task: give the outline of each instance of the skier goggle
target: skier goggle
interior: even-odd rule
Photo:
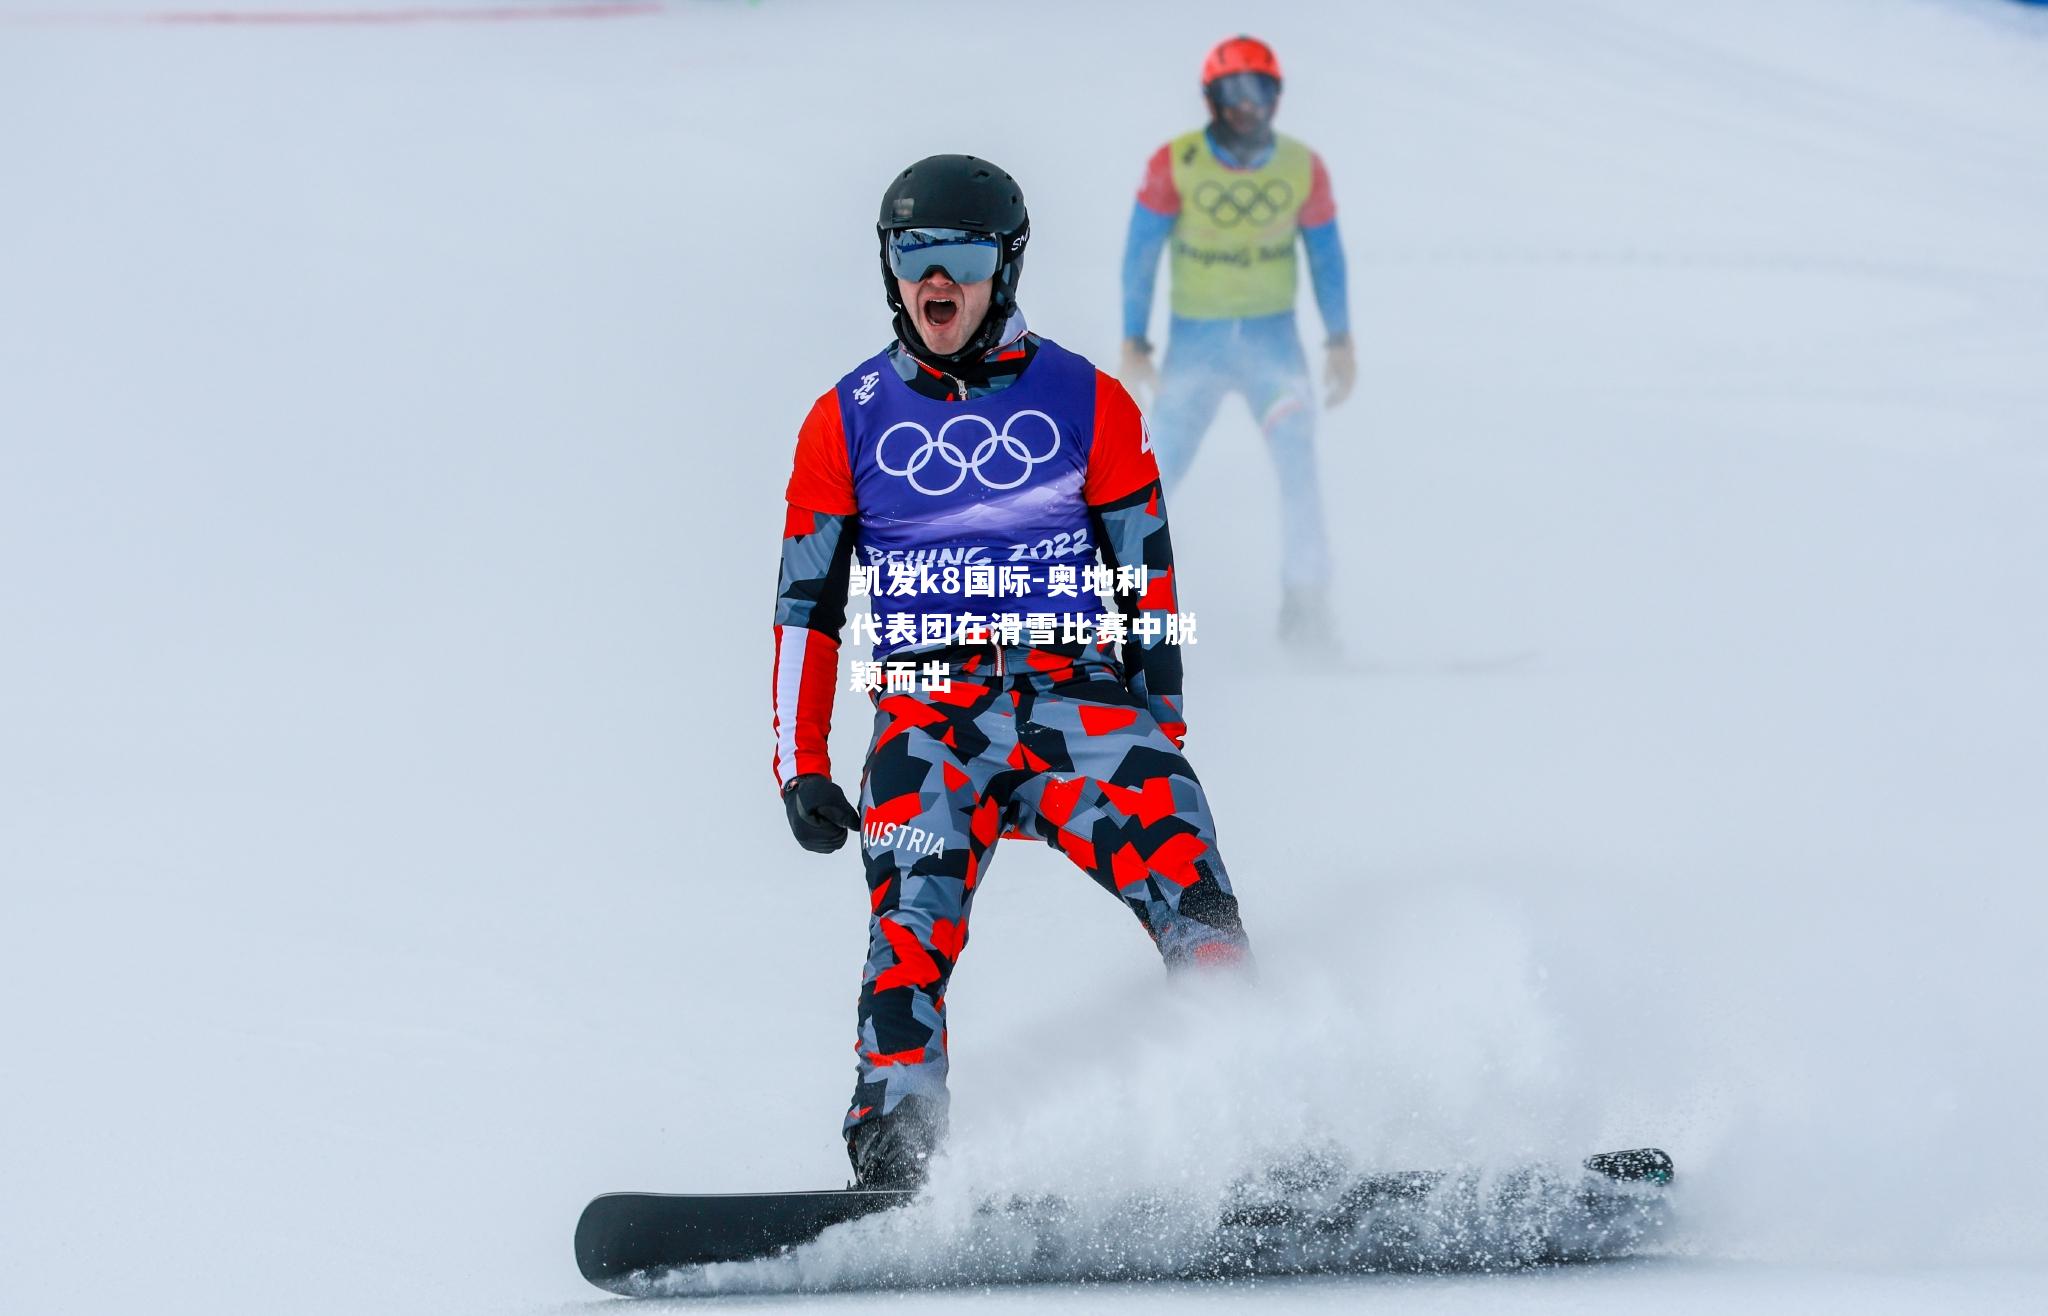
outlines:
[[[890,269],[899,278],[914,282],[920,281],[936,267],[956,283],[971,284],[990,279],[996,272],[1000,259],[1000,243],[994,236],[956,229],[909,229],[890,232],[885,240]]]
[[[1246,71],[1226,75],[1210,83],[1207,89],[1211,97],[1220,105],[1256,105],[1270,108],[1277,103],[1280,89],[1279,82],[1269,74]]]

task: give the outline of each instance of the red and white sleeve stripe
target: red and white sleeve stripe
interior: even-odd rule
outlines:
[[[779,787],[797,775],[812,773],[831,774],[827,742],[835,693],[840,643],[837,638],[805,627],[776,625],[772,689],[775,742],[774,772]]]

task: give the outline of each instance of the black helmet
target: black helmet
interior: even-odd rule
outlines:
[[[1015,306],[1015,294],[1030,225],[1020,187],[1010,175],[990,162],[966,155],[948,154],[929,156],[902,170],[892,181],[882,199],[877,227],[880,264],[888,304],[895,313],[896,334],[909,346],[937,365],[954,365],[977,358],[996,344]],[[942,356],[928,350],[906,313],[888,259],[888,237],[891,232],[913,228],[953,228],[990,235],[999,240],[999,259],[989,309],[982,323],[958,352]]]

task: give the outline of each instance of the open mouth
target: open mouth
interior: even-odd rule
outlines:
[[[934,328],[943,328],[953,322],[959,312],[958,304],[950,299],[932,298],[924,302],[924,315],[929,325]]]

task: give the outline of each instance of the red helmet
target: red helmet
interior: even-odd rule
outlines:
[[[1277,83],[1282,79],[1281,67],[1273,51],[1266,43],[1248,35],[1240,35],[1221,42],[1210,51],[1204,63],[1201,81],[1205,88],[1220,78],[1237,73],[1254,73],[1269,76]]]

